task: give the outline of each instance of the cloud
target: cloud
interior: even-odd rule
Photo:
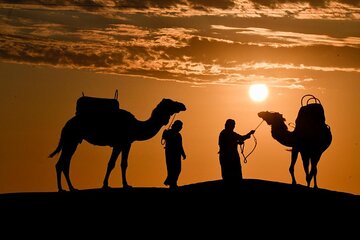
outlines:
[[[7,0],[0,0],[0,3],[7,3],[2,7],[14,9],[36,9],[59,10],[82,10],[94,13],[107,15],[115,17],[118,14],[143,14],[155,16],[170,16],[174,17],[195,16],[219,16],[260,17],[264,16],[273,17],[283,17],[287,16],[295,18],[308,19],[359,19],[359,0],[319,0],[315,1],[307,0],[225,0],[221,1],[215,0],[116,0],[79,0],[77,1],[61,0],[54,2],[42,0],[19,0],[15,1]]]
[[[315,6],[308,1],[214,1],[185,0],[171,1],[113,1],[109,0],[97,1],[58,1],[54,4],[44,1],[15,1],[0,1],[2,4],[0,11],[2,33],[0,35],[0,60],[4,62],[14,62],[24,64],[44,65],[67,68],[86,69],[98,72],[154,78],[158,80],[184,82],[196,85],[209,84],[247,84],[252,81],[259,80],[266,81],[280,87],[299,88],[304,87],[310,80],[316,80],[317,73],[342,72],[352,74],[359,74],[360,48],[359,22],[353,20],[359,18],[358,1],[321,1]]]
[[[250,28],[242,28],[228,27],[220,25],[213,25],[211,26],[213,29],[226,30],[234,30],[237,34],[257,36],[261,36],[267,39],[267,40],[260,43],[253,42],[252,44],[266,45],[270,46],[279,47],[281,46],[286,47],[301,46],[324,45],[336,46],[341,47],[348,46],[356,48],[360,48],[360,37],[356,37],[336,38],[321,34],[308,34],[296,32],[274,31],[264,28],[248,27]]]
[[[298,4],[296,3],[308,4],[313,7],[321,7],[323,8],[329,6],[329,4],[333,2],[337,2],[346,4],[354,6],[358,6],[360,5],[360,1],[358,0],[339,0],[335,1],[327,0],[315,0],[317,1],[311,0],[251,0],[253,3],[267,6],[276,7],[283,4]]]

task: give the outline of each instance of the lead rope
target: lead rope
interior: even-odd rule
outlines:
[[[242,144],[240,146],[241,153],[244,158],[244,162],[246,165],[247,161],[247,158],[252,154],[255,149],[257,145],[257,140],[254,134],[252,134],[254,141],[254,146],[252,150],[245,156],[244,154],[245,146],[245,142]],[[263,122],[265,120],[262,120],[254,130],[256,131],[260,126]]]
[[[163,130],[166,131],[164,130],[169,130],[175,118],[176,114],[176,112],[173,116],[173,117],[167,129]],[[165,145],[165,141],[166,143],[165,139],[161,138],[161,145]]]

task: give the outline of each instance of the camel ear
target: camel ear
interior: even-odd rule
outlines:
[[[174,102],[172,100],[167,98],[163,98],[161,102],[167,104],[172,103],[170,102]]]

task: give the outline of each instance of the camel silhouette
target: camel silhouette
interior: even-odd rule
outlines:
[[[281,144],[291,148],[291,163],[289,169],[292,180],[292,184],[296,184],[294,169],[299,152],[301,156],[306,177],[307,186],[310,187],[311,181],[313,178],[314,188],[318,188],[317,181],[317,165],[323,152],[329,147],[332,141],[332,136],[330,128],[325,122],[325,117],[323,108],[319,100],[312,95],[308,94],[302,97],[301,102],[302,106],[299,111],[297,118],[295,122],[295,127],[294,131],[289,131],[287,126],[285,123],[286,119],[278,112],[263,111],[258,113],[258,116],[271,125],[271,133],[273,138]],[[307,101],[304,106],[304,99],[310,97]],[[311,162],[311,169],[309,173],[309,165]],[[310,103],[311,100],[315,100],[315,103]]]
[[[63,191],[61,180],[62,172],[67,182],[70,191],[78,190],[72,185],[69,174],[71,159],[79,143],[85,140],[93,145],[104,146],[108,146],[112,147],[112,153],[108,164],[106,173],[103,182],[103,189],[109,188],[108,180],[120,153],[122,154],[121,159],[121,169],[123,189],[132,187],[127,183],[126,172],[128,165],[128,157],[131,146],[134,141],[142,141],[147,140],[153,137],[158,133],[162,126],[167,125],[172,115],[186,110],[185,104],[179,102],[164,98],[153,110],[149,119],[145,121],[141,121],[136,119],[133,114],[123,109],[118,108],[116,111],[111,111],[107,113],[95,114],[77,114],[69,120],[62,129],[59,143],[55,151],[48,156],[52,157],[61,151],[61,154],[56,164],[57,183],[58,191]]]

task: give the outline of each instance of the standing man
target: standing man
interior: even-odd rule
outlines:
[[[162,137],[165,141],[165,152],[167,172],[167,177],[163,184],[170,187],[171,190],[178,187],[177,183],[181,170],[181,156],[185,161],[186,157],[182,142],[182,137],[180,133],[181,129],[182,129],[183,125],[182,121],[176,120],[172,125],[169,130],[165,130]]]
[[[251,130],[248,134],[244,135],[240,135],[234,131],[235,125],[235,120],[231,119],[227,119],[225,124],[225,128],[220,132],[218,141],[219,147],[219,158],[221,167],[221,171],[222,177],[224,182],[228,184],[235,184],[240,183],[243,178],[240,160],[240,156],[238,150],[238,145],[241,144],[253,134],[254,134],[255,130]]]

